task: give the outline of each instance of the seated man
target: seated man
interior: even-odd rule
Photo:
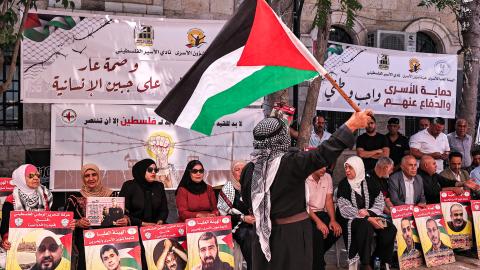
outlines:
[[[461,168],[463,157],[461,153],[457,152],[451,152],[449,155],[448,159],[449,167],[443,170],[440,174],[442,176],[450,180],[457,181],[455,182],[463,183],[470,179],[469,173],[465,170]]]
[[[331,176],[326,171],[326,167],[323,167],[311,174],[306,181],[306,187],[308,196],[307,201],[309,211],[309,215],[312,221],[313,227],[313,269],[325,269],[325,262],[324,255],[339,238],[341,236],[342,230],[340,226],[336,221],[335,216],[335,210],[333,200],[333,185]]]
[[[409,204],[410,205],[417,205],[421,207],[426,203],[422,178],[417,174],[417,170],[416,161],[415,157],[411,155],[407,155],[402,158],[401,163],[401,171],[395,173],[390,176],[389,182],[389,186],[390,200],[394,206]]]
[[[457,181],[450,180],[436,173],[437,165],[436,161],[430,156],[426,155],[421,158],[420,165],[419,174],[423,180],[423,185],[427,204],[440,203],[440,191],[445,190],[443,191],[449,190],[453,191],[458,194],[463,193],[463,189]]]
[[[393,171],[394,165],[394,161],[388,157],[381,157],[377,162],[374,169],[371,171],[366,173],[366,178],[370,178],[377,183],[383,195],[385,203],[385,207],[383,211],[385,216],[390,216],[390,208],[394,206],[391,202],[388,190],[388,180],[390,175]]]
[[[470,173],[475,169],[478,167],[480,167],[480,150],[476,149],[471,152],[472,162],[470,166],[465,169]],[[470,176],[471,177],[472,177],[471,173]]]

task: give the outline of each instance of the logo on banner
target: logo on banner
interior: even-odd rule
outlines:
[[[149,232],[145,233],[145,237],[146,239],[150,239],[151,238],[151,234],[152,233]]]
[[[434,68],[436,74],[444,76],[448,74],[449,73],[451,68],[449,64],[445,61],[444,60],[440,60],[435,63]]]
[[[180,235],[184,235],[184,229],[179,229],[178,231]]]
[[[390,69],[389,68],[389,64],[390,64],[389,60],[389,56],[385,54],[381,54],[377,56],[377,62],[379,66],[379,69],[386,70]]]
[[[61,223],[63,227],[67,227],[69,223],[69,220],[65,218],[66,219],[62,219],[61,222]]]
[[[416,73],[417,72],[421,69],[420,67],[421,65],[418,59],[414,58],[413,58],[409,60],[409,71],[413,73],[414,72]]]
[[[15,225],[18,227],[22,225],[23,223],[23,219],[21,218],[16,218],[15,221]]]
[[[77,115],[75,111],[71,109],[67,109],[63,111],[61,115],[62,117],[62,121],[67,124],[71,124],[74,123],[77,118]]]
[[[145,25],[141,25],[140,27],[136,26],[134,30],[135,40],[136,45],[139,46],[153,46],[154,34],[153,26]]]
[[[194,48],[199,48],[204,44],[206,43],[205,39],[206,37],[204,33],[201,29],[196,28],[192,28],[187,32],[187,36],[188,44],[185,45],[189,48],[196,47]]]

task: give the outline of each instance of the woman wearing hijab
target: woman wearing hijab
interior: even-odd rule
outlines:
[[[193,160],[188,163],[179,185],[175,194],[179,218],[179,222],[183,222],[187,219],[192,218],[209,217],[218,216],[219,212],[217,208],[217,201],[212,187],[204,182],[204,175],[205,171],[202,163],[198,160]]]
[[[229,215],[231,216],[233,231],[233,237],[240,247],[243,256],[247,264],[247,269],[251,269],[251,240],[254,234],[253,225],[256,219],[250,211],[248,206],[241,197],[241,188],[240,179],[242,171],[245,165],[245,161],[233,161],[231,168],[231,179],[223,187],[219,195],[218,202],[218,209],[221,215]]]
[[[86,210],[86,205],[87,197],[115,197],[116,194],[110,189],[102,184],[99,168],[93,164],[87,164],[81,167],[82,184],[83,182],[80,192],[76,193],[70,195],[66,202],[65,211],[69,211],[74,213],[75,224],[74,239],[74,243],[79,255],[76,269],[81,270],[85,269],[85,257],[83,235],[83,230],[86,229],[92,228],[89,221],[85,216]],[[126,217],[119,219],[114,222],[115,226],[128,226],[128,217]]]
[[[29,164],[24,164],[17,168],[12,175],[12,183],[15,187],[12,193],[6,199],[2,208],[2,218],[0,228],[0,233],[2,237],[2,247],[7,250],[10,249],[10,244],[8,240],[8,236],[10,213],[12,211],[49,211],[51,208],[53,200],[52,193],[44,186],[40,184],[40,175],[37,168],[33,165]]]
[[[275,118],[265,118],[256,125],[253,131],[254,160],[246,165],[242,173],[241,183],[242,187],[242,196],[252,209],[255,217],[255,233],[252,245],[252,269],[259,270],[286,269],[284,270],[311,269],[313,261],[312,232],[312,225],[306,210],[305,179],[315,171],[322,167],[327,167],[334,163],[343,150],[353,146],[354,140],[353,132],[357,129],[365,127],[372,113],[369,109],[362,112],[357,112],[328,139],[311,151],[289,150],[290,146],[289,129],[282,120]]]
[[[121,197],[125,197],[125,207],[126,213],[130,220],[131,225],[140,226],[149,226],[159,224],[163,224],[166,222],[168,215],[167,201],[164,186],[161,182],[155,180],[155,177],[158,170],[154,161],[150,159],[143,159],[135,164],[132,169],[132,172],[134,179],[123,183],[119,196]]]
[[[385,205],[383,195],[377,183],[369,178],[365,179],[365,170],[363,162],[361,158],[356,156],[351,156],[344,164],[346,176],[339,184],[337,194],[338,210],[337,216],[344,232],[344,240],[348,255],[349,269],[357,269],[359,262],[363,269],[371,269],[371,258],[378,257],[382,263],[390,264],[392,260],[396,228],[389,222],[381,217]],[[374,237],[374,232],[376,235],[376,246],[372,256],[371,248]]]

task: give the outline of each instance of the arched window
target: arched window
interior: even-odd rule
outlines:
[[[430,53],[439,53],[438,48],[436,43],[432,37],[427,34],[423,32],[417,32],[416,43],[416,50],[417,52]]]
[[[340,27],[336,26],[332,26],[330,30],[329,39],[331,41],[340,42],[342,43],[353,44],[353,39],[347,31]]]

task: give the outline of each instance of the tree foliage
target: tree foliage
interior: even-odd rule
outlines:
[[[332,9],[332,0],[317,0],[316,4],[316,8],[317,8],[315,17],[314,22],[314,26],[322,27],[327,21],[327,16],[330,16]],[[362,6],[360,2],[356,0],[340,0],[340,6],[342,11],[346,13],[346,27],[349,28],[353,27],[356,12],[360,10]]]

